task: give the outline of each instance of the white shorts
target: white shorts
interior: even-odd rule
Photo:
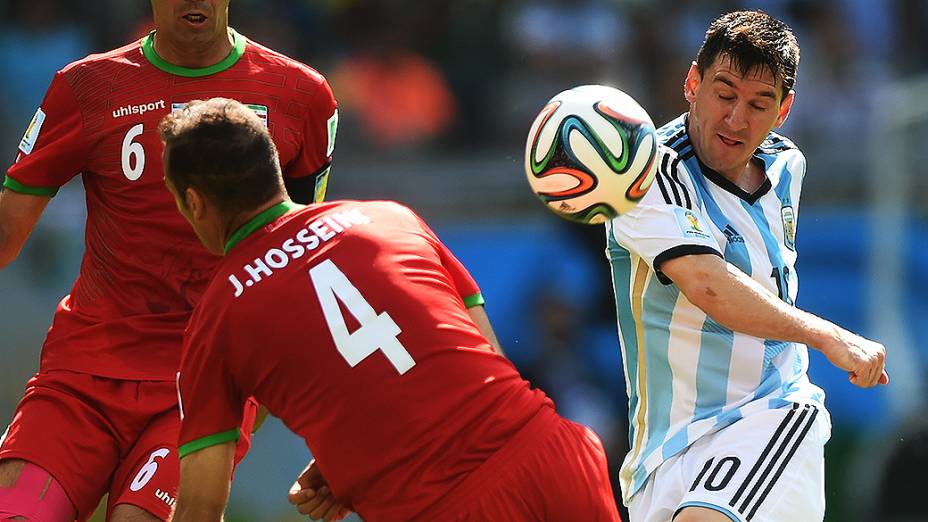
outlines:
[[[815,406],[795,404],[791,407],[754,413],[715,433],[702,437],[686,450],[668,459],[652,473],[645,485],[631,498],[629,508],[630,522],[668,522],[685,507],[695,506],[713,509],[727,515],[733,522],[821,522],[824,517],[824,446],[830,436],[830,420],[827,412]]]

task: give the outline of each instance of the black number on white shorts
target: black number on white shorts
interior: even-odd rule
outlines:
[[[689,490],[691,492],[695,490],[700,484],[710,469],[712,470],[705,482],[704,489],[711,491],[719,491],[725,489],[735,474],[741,463],[739,458],[733,456],[729,456],[719,460],[717,464],[713,467],[715,457],[711,458],[706,462]]]

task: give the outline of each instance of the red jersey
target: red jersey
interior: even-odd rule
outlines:
[[[80,173],[85,188],[88,210],[85,253],[78,278],[71,291],[60,303],[43,349],[39,370],[64,369],[119,379],[173,380],[178,366],[183,330],[219,259],[203,249],[163,184],[162,147],[157,126],[164,116],[193,100],[221,96],[233,98],[250,106],[265,121],[276,144],[285,176],[296,177],[318,174],[317,193],[323,192],[337,123],[336,104],[328,84],[320,74],[305,65],[255,43],[233,31],[234,49],[224,61],[205,69],[189,69],[168,64],[154,52],[155,33],[122,48],[74,62],[56,74],[42,104],[21,143],[17,161],[9,170],[3,186],[12,191],[51,196],[67,181]]]
[[[244,400],[252,395],[306,441],[334,494],[368,520],[413,520],[478,468],[543,408],[554,408],[542,391],[533,390],[506,358],[496,353],[469,317],[466,307],[483,303],[478,287],[466,270],[416,214],[395,202],[340,202],[312,206],[287,214],[295,205],[283,202],[256,217],[231,238],[226,257],[194,313],[185,339],[179,384],[183,420],[179,445],[180,456],[237,438]]]

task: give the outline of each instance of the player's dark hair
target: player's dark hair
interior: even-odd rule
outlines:
[[[800,54],[798,42],[791,30],[785,23],[761,11],[750,10],[730,12],[721,16],[710,24],[696,59],[697,69],[701,78],[718,57],[725,56],[731,59],[732,63],[745,76],[760,67],[770,70],[775,80],[781,80],[782,101],[793,87],[795,83]]]
[[[159,130],[167,152],[165,159],[165,174],[180,195],[191,185],[201,192],[226,215],[253,210],[284,192],[277,150],[265,125],[252,110],[237,101],[223,98],[213,98],[205,101],[192,101],[181,111],[169,115],[162,120]]]

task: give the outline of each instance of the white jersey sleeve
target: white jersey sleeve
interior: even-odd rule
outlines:
[[[658,172],[653,183],[646,194],[634,209],[612,220],[610,230],[618,244],[643,259],[655,272],[663,284],[671,283],[660,271],[660,265],[667,260],[689,254],[713,254],[722,256],[722,249],[709,228],[711,222],[704,217],[697,192],[686,168],[673,150],[661,145],[658,152]]]

